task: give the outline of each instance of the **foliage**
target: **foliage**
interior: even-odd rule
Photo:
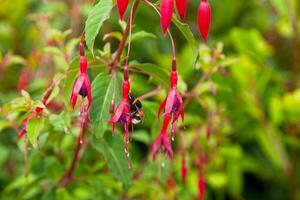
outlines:
[[[94,1],[75,1],[1,0],[0,5],[0,152],[0,199],[141,199],[193,199],[198,197],[198,177],[203,176],[206,182],[206,199],[300,199],[300,173],[296,171],[300,144],[299,136],[300,104],[299,74],[300,32],[299,2],[295,0],[243,1],[233,0],[211,1],[212,21],[208,43],[204,45],[197,30],[196,18],[198,2],[189,2],[186,22],[181,22],[177,14],[173,15],[170,31],[174,37],[177,53],[177,65],[179,77],[178,90],[184,99],[185,109],[185,122],[178,122],[173,143],[174,159],[169,159],[162,153],[152,160],[151,147],[161,129],[162,121],[157,121],[157,110],[169,91],[169,75],[172,57],[169,39],[163,36],[157,13],[141,0],[134,21],[131,38],[125,41],[125,47],[131,42],[129,69],[130,74],[131,92],[135,97],[147,97],[141,100],[145,117],[130,133],[130,170],[124,150],[125,145],[121,131],[122,127],[117,125],[116,132],[112,137],[109,120],[111,100],[115,94],[115,106],[121,101],[122,73],[126,59],[126,47],[120,54],[120,61],[114,62],[117,73],[111,73],[111,61],[115,58],[118,46],[126,30],[127,22],[119,20],[114,1],[106,0]],[[77,139],[81,133],[80,108],[70,109],[69,101],[74,81],[78,75],[79,63],[79,44],[81,32],[85,31],[86,50],[85,54],[88,60],[88,74],[92,84],[93,103],[89,111],[90,119],[73,174],[66,185],[61,184],[68,171],[78,144]],[[183,159],[187,166],[187,179],[185,184],[181,178]],[[29,134],[18,139],[18,133],[25,128]],[[24,127],[24,122],[33,112],[35,116]],[[131,1],[124,18],[128,18],[132,3]],[[41,101],[48,95],[46,105]]]

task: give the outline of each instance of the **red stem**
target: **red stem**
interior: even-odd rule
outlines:
[[[115,56],[109,65],[111,66],[111,70],[114,71],[115,65],[116,62],[120,59],[122,52],[125,47],[128,37],[130,29],[130,16],[127,20],[125,31],[124,31],[122,39],[120,42]],[[132,21],[133,21],[139,4],[139,0],[135,0],[132,7]]]
[[[172,71],[176,71],[177,70],[176,63],[176,50],[174,40],[170,31],[169,30],[168,28],[167,31],[170,41],[172,49],[172,53],[173,57],[172,60]],[[161,17],[160,11],[158,9],[154,4],[147,0],[143,0],[143,1],[155,10],[160,17]]]
[[[59,186],[63,187],[67,187],[69,183],[71,180],[74,170],[79,159],[79,153],[83,145],[83,140],[88,121],[88,111],[85,110],[85,107],[83,103],[82,105],[82,109],[83,107],[81,114],[81,130],[79,135],[77,139],[77,144],[72,161],[70,166],[66,173],[64,175],[62,179],[59,184]]]

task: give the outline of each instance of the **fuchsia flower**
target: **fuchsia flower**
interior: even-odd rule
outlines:
[[[200,200],[203,200],[205,198],[206,188],[205,173],[204,175],[205,168],[208,162],[207,158],[204,152],[201,150],[199,154],[199,159],[198,163],[199,167],[198,172],[199,170],[198,179],[198,195]]]
[[[211,10],[210,5],[208,1],[209,0],[202,0],[198,8],[198,27],[202,37],[205,42],[207,42],[211,19]]]
[[[92,102],[92,97],[90,80],[88,75],[87,72],[87,60],[85,56],[81,53],[80,58],[80,74],[75,81],[72,92],[70,100],[71,107],[74,109],[75,105],[77,101],[78,95],[82,96],[82,98],[88,97],[88,104],[87,109],[91,106]]]
[[[200,176],[198,180],[198,195],[200,200],[203,200],[205,198],[206,186],[205,180],[203,176]]]
[[[117,7],[120,17],[121,20],[123,20],[124,14],[127,8],[129,1],[130,0],[117,0]]]
[[[170,90],[166,98],[162,103],[159,108],[158,113],[158,119],[160,119],[161,112],[164,108],[165,112],[164,115],[170,115],[172,119],[171,123],[172,123],[171,133],[174,133],[174,126],[178,120],[179,117],[179,115],[184,123],[184,112],[183,101],[178,91],[177,90],[177,84],[178,78],[177,71],[174,71],[172,70],[170,78]]]
[[[175,1],[176,3],[176,8],[178,12],[179,16],[182,22],[185,18],[188,4],[188,0],[177,0]]]
[[[173,0],[161,0],[161,7],[160,11],[161,15],[161,25],[163,32],[163,34],[166,34],[167,30],[171,23],[173,12],[174,7]]]
[[[157,137],[152,147],[152,157],[154,161],[156,156],[156,155],[161,148],[164,152],[165,150],[167,154],[171,159],[173,157],[173,153],[170,140],[167,134],[167,131],[169,123],[171,119],[171,116],[168,114],[166,114],[164,120],[163,125],[160,133]]]
[[[185,185],[186,182],[188,170],[186,165],[186,161],[185,156],[184,154],[182,158],[181,169],[181,175],[182,181]]]
[[[127,79],[123,81],[122,90],[122,98],[120,103],[116,109],[113,115],[108,121],[112,123],[112,133],[114,133],[114,130],[116,123],[120,123],[123,127],[124,126],[125,146],[125,151],[127,158],[129,155],[128,147],[129,143],[129,126],[131,123],[130,106],[128,96],[130,89],[130,85]]]

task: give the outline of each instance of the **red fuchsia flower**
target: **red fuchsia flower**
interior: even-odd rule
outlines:
[[[117,0],[117,7],[120,17],[121,20],[123,20],[124,14],[127,8],[129,1],[130,0]]]
[[[206,186],[205,179],[201,174],[198,180],[198,195],[200,200],[203,200],[205,198]]]
[[[164,115],[170,115],[172,119],[171,123],[172,123],[171,133],[173,134],[175,129],[174,128],[175,125],[178,120],[179,116],[181,117],[183,123],[184,121],[184,112],[183,101],[177,89],[177,84],[178,78],[177,71],[172,70],[170,78],[170,90],[167,96],[160,106],[158,112],[158,119],[160,119],[161,112],[164,108],[165,112]]]
[[[112,132],[114,135],[114,130],[116,123],[120,123],[124,128],[125,144],[125,151],[127,158],[129,155],[128,147],[129,143],[129,126],[131,123],[130,106],[128,96],[130,89],[130,82],[129,84],[128,80],[124,80],[122,87],[122,98],[120,103],[116,109],[113,115],[108,121],[112,123]]]
[[[211,10],[210,5],[208,1],[209,0],[202,0],[198,8],[198,27],[202,37],[205,42],[207,42],[211,19]]]
[[[175,1],[176,3],[176,8],[178,12],[179,16],[182,22],[185,18],[188,4],[188,0],[177,0]]]
[[[182,181],[185,185],[186,182],[188,170],[186,165],[186,161],[185,156],[184,154],[182,158],[181,169],[181,175]]]
[[[152,147],[152,159],[155,160],[156,155],[160,149],[166,152],[169,157],[172,158],[173,158],[173,153],[171,143],[169,137],[168,138],[167,132],[168,126],[171,119],[171,116],[168,114],[166,114],[164,120],[163,125],[160,133],[157,137]]]
[[[74,109],[75,106],[77,101],[78,95],[79,95],[83,98],[87,97],[88,99],[88,103],[87,108],[88,110],[92,103],[92,97],[90,80],[88,75],[87,72],[87,60],[85,56],[81,54],[80,59],[80,73],[79,77],[77,77],[74,83],[72,92],[70,100],[71,107]]]
[[[203,200],[205,198],[206,186],[205,176],[204,173],[206,165],[208,162],[207,158],[205,154],[201,149],[199,155],[198,167],[199,165],[198,174],[198,195],[200,200]]]
[[[171,23],[173,12],[174,7],[173,0],[162,0],[161,3],[161,7],[160,11],[161,15],[161,25],[163,32],[164,36],[166,34],[167,30]]]

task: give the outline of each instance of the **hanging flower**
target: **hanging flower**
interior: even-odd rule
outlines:
[[[207,158],[205,154],[201,149],[199,153],[198,170],[198,195],[200,200],[203,200],[205,197],[206,189],[205,172],[205,168],[208,162]]]
[[[173,153],[171,143],[169,138],[167,134],[167,131],[169,123],[171,119],[171,117],[168,113],[166,116],[165,114],[163,125],[160,133],[157,137],[152,147],[152,157],[154,161],[156,156],[156,155],[160,149],[164,151],[166,151],[167,155],[171,158],[173,157]]]
[[[161,25],[163,32],[163,34],[166,34],[167,30],[171,23],[173,12],[174,7],[173,0],[162,0],[161,3],[161,7],[160,11],[161,15]]]
[[[182,22],[185,18],[188,4],[188,0],[177,0],[175,1],[176,3],[176,8],[178,12],[179,16]]]
[[[88,99],[88,104],[87,109],[91,106],[92,102],[92,97],[90,80],[88,75],[87,72],[87,60],[85,56],[81,55],[80,58],[80,73],[79,77],[77,77],[74,83],[72,92],[70,100],[71,107],[74,109],[75,106],[77,101],[78,95],[79,95],[83,98],[87,97]]]
[[[186,161],[184,153],[182,157],[181,170],[181,175],[182,181],[185,185],[186,182],[188,170],[186,165]]]
[[[202,37],[205,42],[207,42],[211,19],[211,10],[210,5],[208,1],[209,0],[202,0],[198,8],[198,27]]]
[[[129,1],[130,0],[117,0],[117,7],[120,17],[121,20],[123,20],[124,14],[127,8]]]
[[[158,112],[158,119],[160,119],[161,112],[164,108],[165,112],[164,115],[170,115],[172,119],[171,123],[172,123],[171,133],[173,134],[174,132],[174,126],[178,120],[179,116],[181,117],[182,121],[184,121],[184,112],[183,101],[177,89],[177,84],[178,78],[177,71],[173,71],[171,72],[170,81],[170,90],[167,96],[160,106]]]
[[[108,121],[112,123],[112,133],[114,133],[114,130],[116,123],[120,123],[124,128],[125,144],[125,151],[127,158],[129,155],[128,147],[129,143],[129,126],[131,123],[130,106],[128,96],[130,89],[130,85],[127,79],[123,82],[122,89],[122,98],[120,103],[117,107],[113,115]]]
[[[200,176],[198,180],[198,195],[200,200],[203,200],[205,197],[206,185],[204,177],[201,175]]]

